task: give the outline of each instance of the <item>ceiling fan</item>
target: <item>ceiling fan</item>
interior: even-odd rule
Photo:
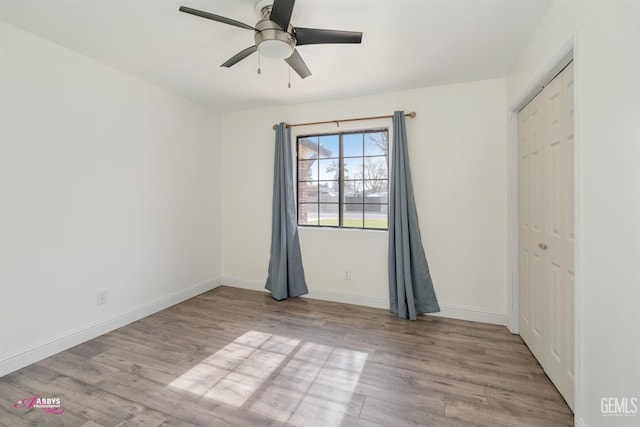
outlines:
[[[262,19],[257,22],[254,27],[232,19],[183,6],[179,7],[179,11],[245,29],[254,31],[254,45],[243,50],[225,62],[220,66],[229,68],[257,51],[264,56],[277,59],[284,59],[295,72],[303,79],[311,75],[311,72],[298,52],[296,46],[315,44],[354,43],[361,43],[362,37],[361,32],[295,27],[290,24],[294,6],[296,0],[261,0],[256,5],[256,10],[260,12]]]

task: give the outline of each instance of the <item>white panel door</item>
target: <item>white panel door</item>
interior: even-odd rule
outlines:
[[[537,244],[542,240],[544,215],[543,182],[543,143],[542,139],[543,123],[540,99],[535,97],[519,115],[520,148],[519,163],[520,191],[519,196],[520,214],[520,293],[524,298],[520,298],[521,328],[521,335],[538,360],[544,356],[544,325],[545,317],[541,303],[544,299],[542,283],[543,273],[542,250]]]
[[[570,63],[554,80],[519,113],[519,238],[520,324],[522,337],[569,405],[573,408],[574,392],[574,189],[573,160],[574,143],[573,126],[573,67]]]
[[[544,258],[549,294],[549,320],[548,324],[549,340],[544,368],[550,378],[567,401],[572,405],[574,392],[573,364],[574,332],[574,302],[573,295],[574,261],[574,245],[573,208],[574,192],[573,161],[573,65],[569,64],[545,89],[542,93],[547,110],[544,127],[545,185],[546,217],[545,221],[546,227],[541,242],[546,252]]]

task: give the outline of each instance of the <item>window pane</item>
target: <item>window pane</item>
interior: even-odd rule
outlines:
[[[343,226],[348,228],[349,227],[361,228],[364,226],[363,217],[363,204],[351,204],[345,203],[343,206]]]
[[[362,156],[364,154],[363,145],[363,134],[357,133],[359,134],[347,134],[343,135],[343,153],[344,157]]]
[[[314,159],[318,157],[319,147],[318,143],[319,139],[316,135],[313,137],[306,137],[298,138],[298,159]]]
[[[339,206],[337,203],[333,204],[326,204],[322,203],[319,205],[320,213],[320,225],[325,226],[339,226]]]
[[[298,185],[298,195],[297,193],[299,203],[318,203],[318,182],[299,182]]]
[[[365,135],[365,155],[370,156],[381,155],[386,156],[388,152],[388,132],[378,132],[376,133],[369,133]]]
[[[300,203],[298,206],[298,225],[318,225],[318,204],[304,204]]]
[[[388,228],[388,224],[387,205],[375,205],[365,204],[364,207],[365,220],[364,227],[367,228],[380,228],[384,229]]]
[[[364,183],[365,197],[369,197],[376,196],[380,194],[386,194],[387,190],[387,180],[365,180]]]
[[[363,159],[364,158],[360,157],[355,158],[344,158],[344,179],[363,179],[362,173],[364,166]]]
[[[386,158],[387,157],[378,156],[374,157],[364,157],[364,179],[373,179],[371,180],[387,179],[388,175],[388,168]]]
[[[317,180],[319,179],[318,174],[318,165],[316,160],[298,160],[298,181],[306,181]]]
[[[340,161],[337,157],[332,159],[323,159],[319,160],[319,171],[320,179],[325,180],[339,180],[339,169]]]
[[[363,203],[363,181],[359,180],[348,180],[344,182],[343,201],[347,203]]]
[[[372,156],[364,158],[364,167],[367,174],[366,178],[386,178],[389,174],[389,168],[387,164],[387,158],[384,156]]]
[[[320,144],[319,153],[319,157],[322,158],[339,157],[339,135],[325,135],[319,137],[319,146]]]
[[[339,199],[339,181],[320,181],[318,189],[319,199],[320,203],[338,203]]]
[[[388,203],[387,181],[383,181],[370,184],[365,183],[365,187],[369,187],[371,189],[365,188],[365,203]]]

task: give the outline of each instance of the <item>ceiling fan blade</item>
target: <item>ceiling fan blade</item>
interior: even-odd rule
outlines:
[[[293,54],[289,57],[285,59],[285,60],[296,73],[303,79],[311,75],[311,73],[309,69],[300,55],[297,50],[294,50]]]
[[[180,6],[179,11],[197,16],[208,19],[223,23],[241,28],[250,30],[257,31],[255,28],[241,22],[228,18],[210,13],[190,8],[185,6]]]
[[[362,39],[362,32],[332,30],[295,27],[295,36],[297,41],[296,45],[321,44],[346,43],[361,43]]]
[[[280,26],[284,31],[287,31],[291,18],[293,11],[295,0],[274,0],[271,11],[270,20],[274,22]]]
[[[257,51],[257,45],[256,47],[255,45],[245,49],[238,53],[221,65],[221,67],[226,67],[228,68],[234,65],[252,54]]]

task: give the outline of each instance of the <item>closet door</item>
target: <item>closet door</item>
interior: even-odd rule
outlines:
[[[544,228],[543,169],[543,148],[542,137],[543,123],[542,112],[540,108],[541,100],[538,96],[528,104],[519,114],[519,130],[520,134],[519,161],[520,251],[520,327],[522,337],[538,360],[544,357],[545,347],[544,343],[545,339],[544,333],[546,329],[543,324],[546,320],[545,308],[543,302],[546,298],[543,294],[545,290],[542,285],[543,273],[542,250],[538,243],[542,241],[542,236]]]
[[[573,65],[569,65],[535,97],[519,114],[519,219],[520,321],[521,335],[549,377],[572,408],[574,396],[574,180],[573,154],[574,150],[573,125]]]
[[[543,92],[547,112],[544,127],[545,185],[545,222],[547,226],[541,241],[545,251],[544,261],[549,295],[548,301],[549,309],[548,335],[549,341],[543,367],[565,399],[572,405],[574,394],[574,225],[573,202],[574,198],[573,153],[574,149],[573,116],[573,66],[571,64],[547,86]]]

